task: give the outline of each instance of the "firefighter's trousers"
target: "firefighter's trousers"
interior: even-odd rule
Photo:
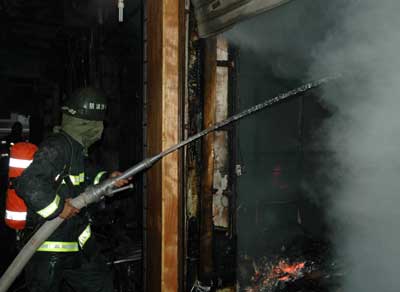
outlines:
[[[25,269],[27,284],[30,292],[58,292],[67,291],[62,287],[69,286],[74,292],[113,292],[112,273],[102,256],[98,255],[89,260],[81,252],[65,253],[41,252],[37,252],[30,261]]]

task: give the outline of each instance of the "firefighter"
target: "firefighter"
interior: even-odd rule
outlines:
[[[24,200],[28,207],[28,214],[27,225],[40,220],[49,220],[58,216],[67,220],[40,246],[28,265],[25,271],[28,286],[31,292],[55,292],[60,291],[62,282],[66,282],[76,291],[84,291],[113,292],[113,286],[111,273],[99,252],[91,229],[86,208],[79,210],[70,204],[70,200],[82,193],[87,185],[99,183],[106,175],[105,171],[97,172],[85,164],[88,147],[101,138],[106,109],[106,99],[97,89],[87,87],[75,92],[62,108],[62,124],[59,132],[46,139],[39,148],[34,157],[33,161],[29,166],[15,182],[16,191]],[[124,186],[129,180],[117,180],[116,187]],[[113,178],[121,173],[117,171],[110,174]]]

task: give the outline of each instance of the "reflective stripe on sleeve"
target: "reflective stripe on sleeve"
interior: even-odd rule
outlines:
[[[24,169],[28,167],[32,162],[32,160],[28,160],[12,158],[12,156],[9,161],[9,167],[22,168]]]
[[[78,240],[80,247],[83,248],[83,247],[89,238],[90,238],[91,234],[91,228],[90,224],[88,224],[84,231],[79,235]]]
[[[69,175],[69,177],[73,185],[79,185],[84,182],[85,174],[83,173],[78,174],[80,175]]]
[[[79,251],[79,247],[77,242],[59,242],[49,241],[45,241],[37,250],[37,251],[54,252],[75,252]]]
[[[25,221],[27,216],[27,212],[19,212],[6,210],[5,214],[5,218],[10,220],[21,221]]]
[[[94,180],[94,185],[99,184],[101,178],[106,172],[107,171],[102,171],[100,172],[96,175],[96,176]]]
[[[41,210],[37,211],[38,214],[43,217],[46,218],[48,217],[56,211],[59,205],[60,201],[60,196],[58,195],[56,195],[55,199],[46,207]]]
[[[77,186],[84,182],[85,178],[85,173],[81,173],[78,175],[69,175],[70,180],[73,185],[76,186]],[[62,183],[62,184],[66,184],[65,180],[63,178]],[[55,182],[59,177],[59,175],[57,175],[55,179]]]

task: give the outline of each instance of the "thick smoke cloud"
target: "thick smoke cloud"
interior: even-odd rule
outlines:
[[[400,186],[399,182],[400,166],[399,154],[400,140],[400,118],[399,114],[400,102],[400,60],[398,56],[400,41],[399,25],[400,19],[397,14],[400,8],[400,1],[349,1],[340,18],[340,22],[328,35],[325,40],[314,53],[314,62],[311,68],[311,76],[315,77],[331,72],[341,72],[345,74],[343,80],[324,88],[322,96],[325,101],[335,109],[334,115],[325,125],[323,135],[325,146],[333,152],[336,163],[333,168],[326,165],[325,170],[332,178],[330,191],[332,207],[331,212],[332,218],[340,222],[336,231],[335,243],[342,255],[348,262],[348,271],[344,286],[344,291],[400,291],[400,278],[396,267],[400,261]]]
[[[319,78],[326,75],[342,73],[344,77],[320,90],[322,100],[334,113],[318,132],[319,143],[334,155],[325,161],[331,161],[319,170],[331,179],[325,190],[330,198],[330,211],[328,215],[332,223],[332,237],[338,253],[347,264],[343,285],[343,292],[400,291],[400,279],[397,266],[400,262],[400,90],[400,59],[399,55],[400,39],[400,0],[333,0],[329,1],[299,0],[235,27],[225,35],[242,50],[253,53],[254,62],[269,67],[276,76],[299,81]]]
[[[327,29],[331,27],[337,20],[337,15],[341,12],[344,0],[336,1],[308,0],[296,1],[295,1],[239,24],[229,31],[225,35],[232,43],[240,47],[241,51],[250,51],[255,59],[271,67],[276,76],[283,78],[298,79],[305,77],[312,59],[312,53],[315,47],[315,44],[320,42],[325,37]]]
[[[297,135],[298,127],[299,103],[295,101],[275,107],[271,110],[267,110],[239,123],[239,133],[246,174],[238,179],[238,204],[240,208],[238,214],[238,242],[240,249],[254,256],[272,252],[291,242],[302,232],[297,224],[298,178],[297,173],[299,160]],[[327,17],[328,12],[321,13],[324,1],[307,0],[305,1],[295,1],[245,22],[239,24],[226,34],[226,37],[240,49],[239,79],[240,105],[238,110],[242,110],[295,86],[305,79],[312,59],[311,52],[314,46],[324,38],[326,28],[336,19]],[[278,178],[273,178],[273,171],[283,169]]]
[[[291,242],[304,231],[299,228],[297,215],[298,208],[307,209],[303,213],[309,218],[302,218],[302,222],[307,222],[308,231],[318,234],[324,228],[322,220],[316,220],[309,214],[315,214],[315,206],[307,202],[299,207],[299,164],[300,157],[298,143],[299,102],[293,101],[263,112],[240,122],[238,127],[241,144],[241,153],[244,159],[246,174],[238,179],[238,205],[241,206],[238,215],[238,243],[241,250],[256,255],[272,252]],[[277,94],[290,89],[309,78],[308,73],[316,46],[324,40],[328,29],[334,25],[343,9],[341,3],[321,0],[303,0],[293,2],[237,25],[224,35],[240,49],[239,79],[240,105],[238,110],[247,108]],[[279,178],[274,178],[272,174],[274,169],[283,169]],[[320,201],[319,197],[315,195],[310,201]]]

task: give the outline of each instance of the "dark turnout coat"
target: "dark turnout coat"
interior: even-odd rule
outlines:
[[[87,212],[85,207],[78,215],[64,221],[56,231],[43,243],[27,265],[25,272],[27,284],[31,292],[61,292],[65,281],[78,292],[113,292],[112,274],[103,257],[97,251],[91,230]],[[32,163],[15,182],[15,190],[24,200],[28,207],[28,225],[36,219],[49,220],[58,216],[64,208],[64,203],[67,198],[73,198],[79,195],[87,185],[99,183],[105,172],[99,172],[85,164],[84,149],[79,143],[65,133],[58,133],[47,139],[39,148],[35,155]]]
[[[84,191],[85,187],[89,185],[98,183],[106,172],[96,172],[94,168],[88,166],[85,162],[84,148],[68,134],[61,132],[50,137],[40,146],[34,157],[33,161],[30,165],[17,180],[15,184],[15,188],[18,195],[23,198],[28,207],[28,222],[36,217],[45,220],[49,220],[59,216],[64,207],[64,203],[67,198],[74,198]],[[85,207],[79,214],[63,222],[60,227],[56,230],[38,250],[46,252],[72,252],[81,250],[92,236],[87,212]]]

